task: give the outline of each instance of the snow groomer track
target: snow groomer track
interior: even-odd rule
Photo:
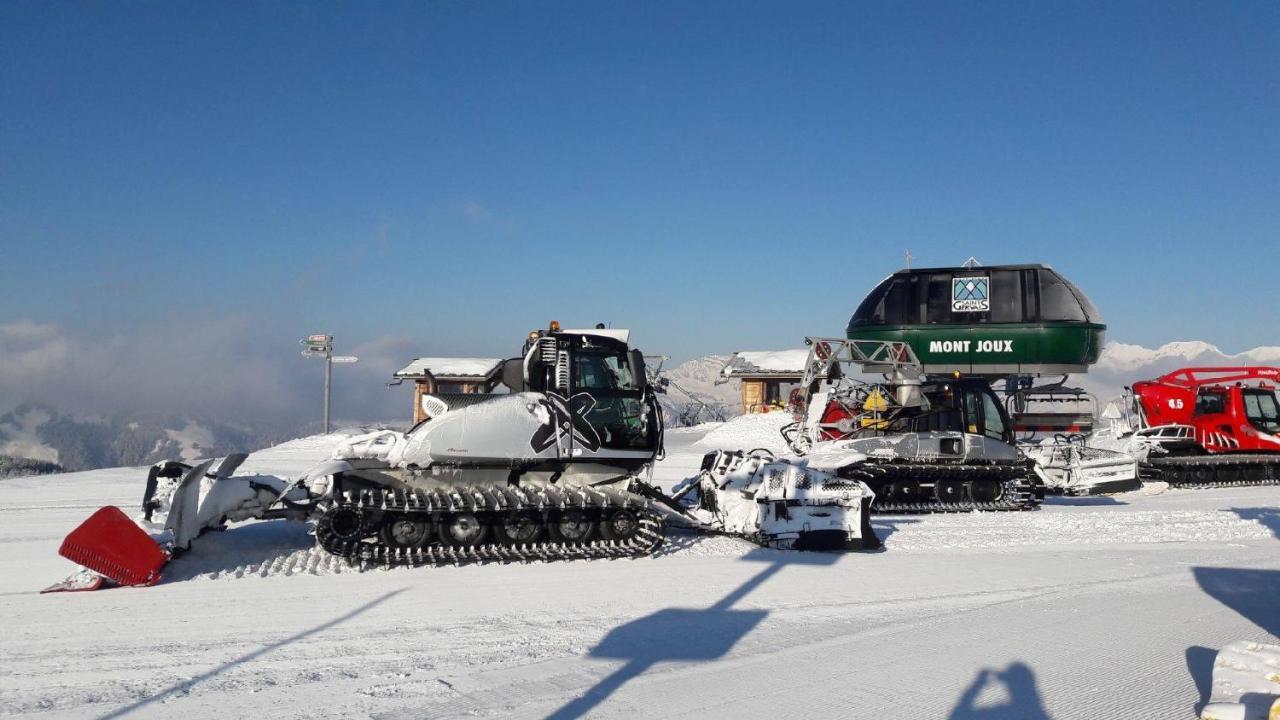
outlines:
[[[519,562],[636,557],[650,554],[662,545],[664,534],[663,519],[647,509],[647,502],[640,496],[611,488],[486,486],[472,486],[449,492],[438,490],[368,490],[347,494],[346,502],[327,511],[316,523],[317,542],[326,551],[360,565],[417,566],[496,562]],[[372,517],[388,530],[401,524],[421,535],[435,535],[430,530],[462,516],[476,521],[479,526],[505,532],[498,539],[480,535],[473,544],[432,544],[417,536],[408,544],[397,543],[393,532],[362,532]],[[544,540],[553,524],[568,519],[583,531],[574,539]],[[620,514],[626,526],[623,536],[612,530],[610,521]]]

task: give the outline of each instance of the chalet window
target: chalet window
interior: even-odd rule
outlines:
[[[789,398],[791,392],[799,386],[799,382],[789,381],[769,381],[766,386],[766,392],[765,403],[771,405],[778,405],[785,404]]]

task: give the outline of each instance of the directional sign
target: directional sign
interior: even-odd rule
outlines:
[[[309,348],[301,352],[301,355],[305,357],[326,357],[327,353],[324,349]]]
[[[325,334],[311,334],[306,340],[306,342],[314,344],[328,344],[332,342],[333,336]]]
[[[354,356],[333,356],[330,362],[341,364],[352,364],[358,362],[358,357]]]

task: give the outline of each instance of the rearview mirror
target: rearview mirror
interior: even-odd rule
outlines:
[[[643,353],[637,349],[631,349],[628,354],[629,366],[634,384],[638,389],[643,390],[647,387],[647,380],[645,364]]]

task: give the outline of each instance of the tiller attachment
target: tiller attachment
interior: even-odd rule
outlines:
[[[117,507],[107,506],[98,510],[66,537],[59,550],[60,555],[120,585],[140,586],[153,585],[160,579],[161,570],[170,556],[143,530]]]

